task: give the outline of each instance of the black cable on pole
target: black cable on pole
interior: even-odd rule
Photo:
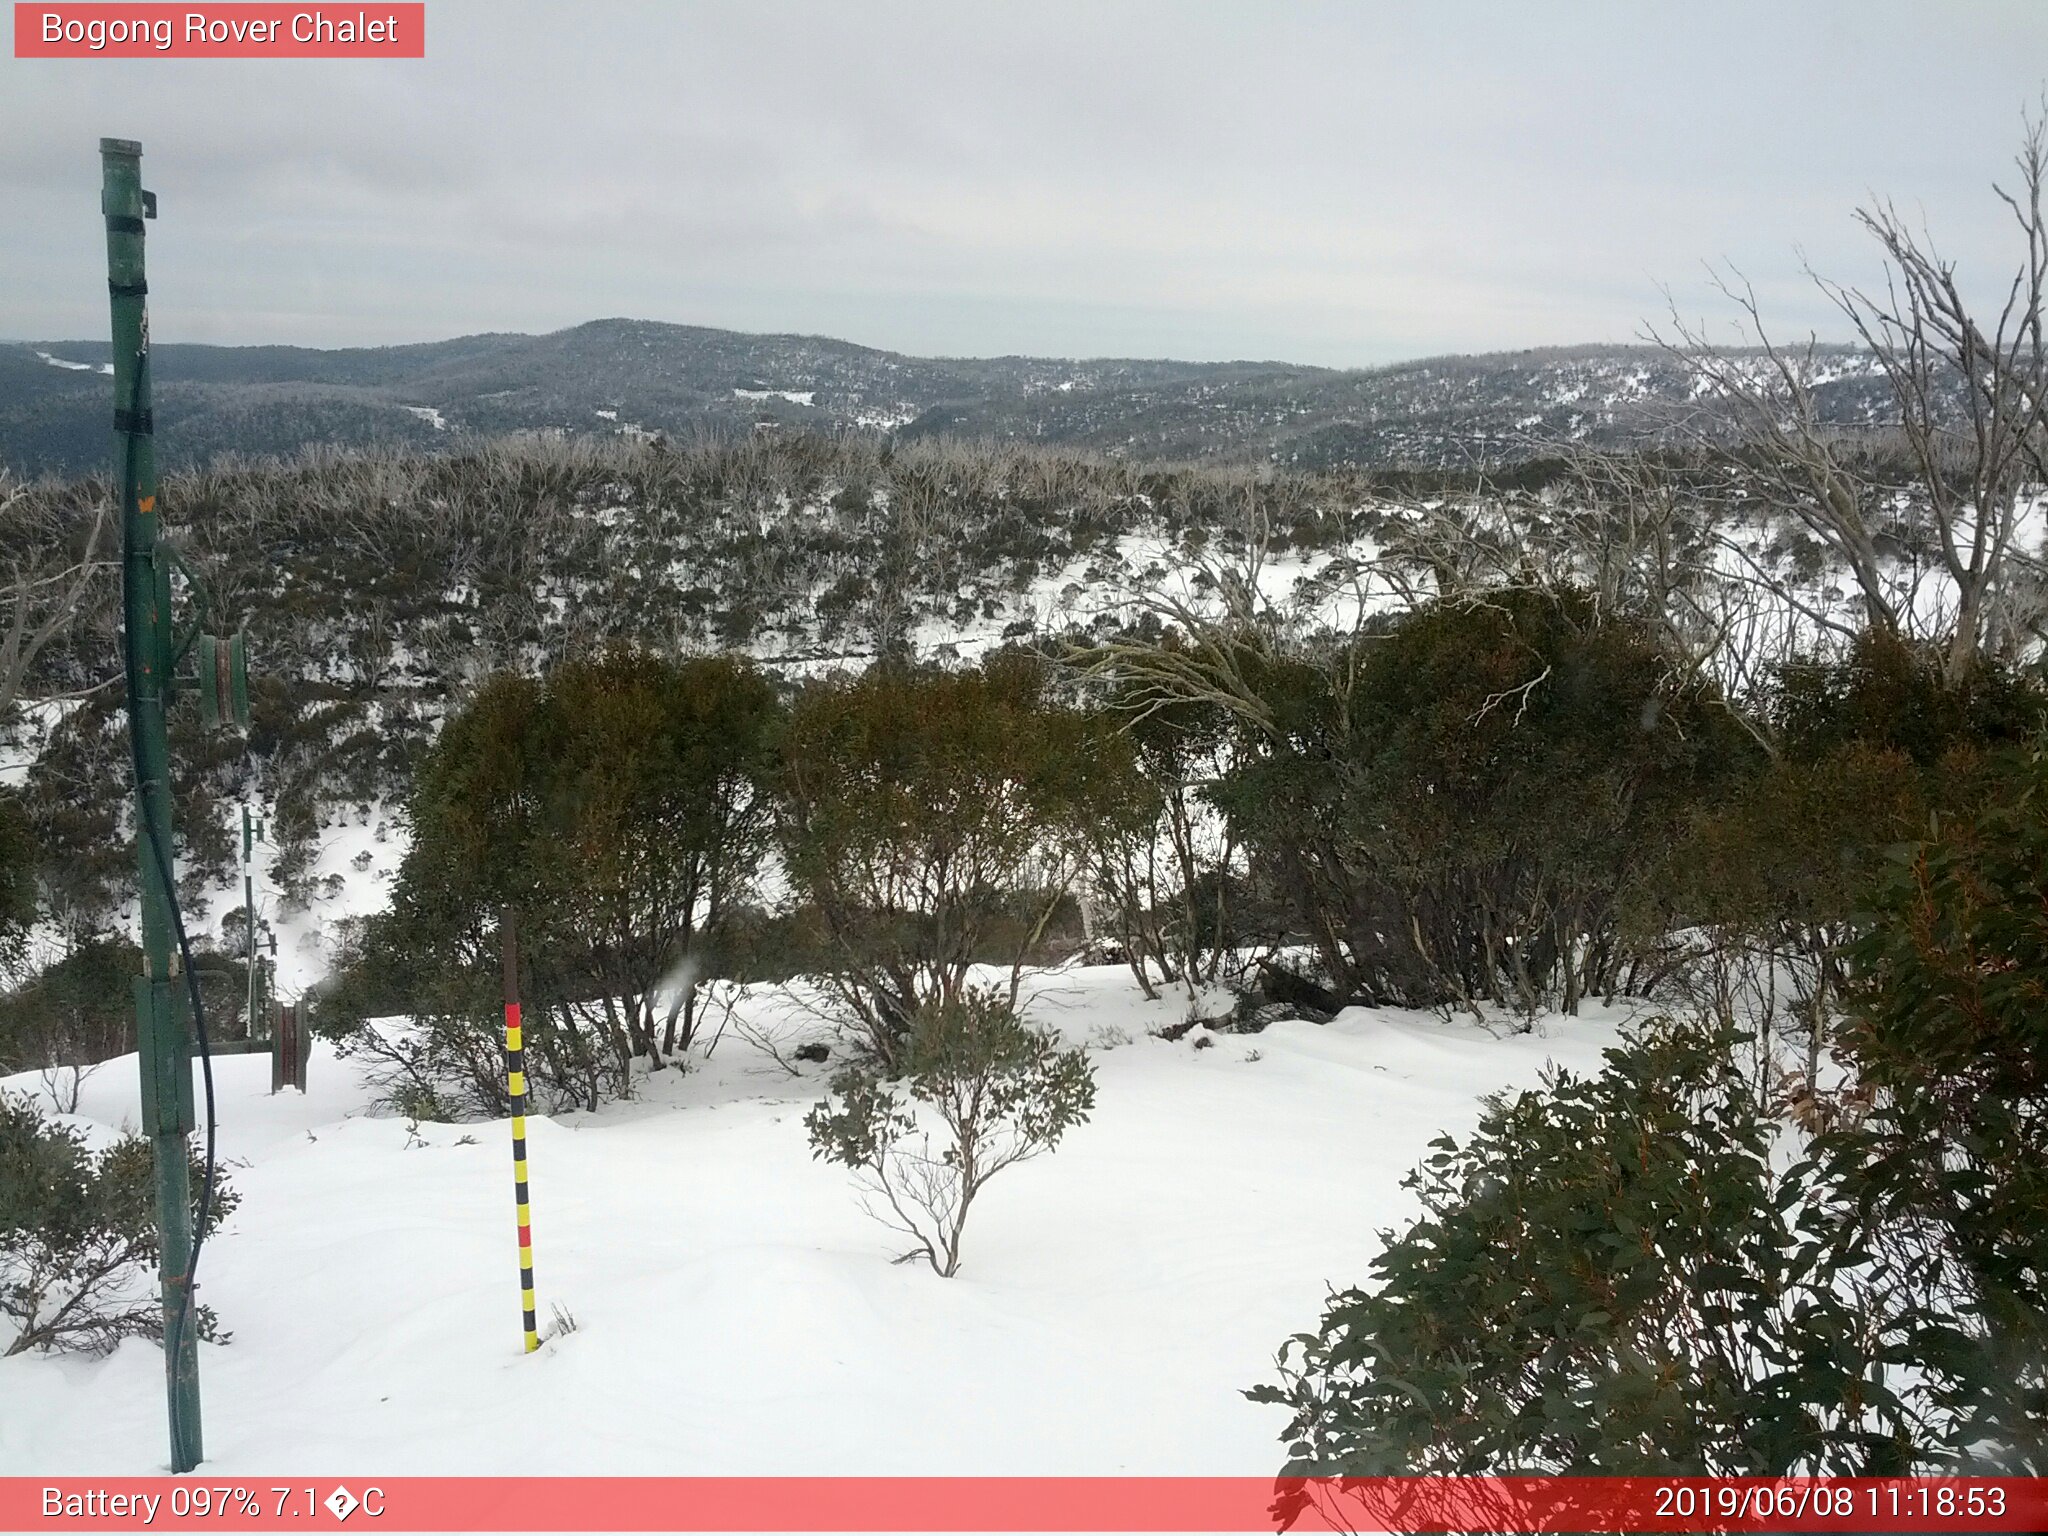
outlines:
[[[164,1340],[172,1371],[189,1327],[197,1266],[206,1237],[215,1191],[217,1121],[215,1087],[202,998],[174,882],[170,859],[159,835],[155,819],[145,810],[140,819],[161,881],[187,987],[202,1070],[206,1118],[204,1168],[200,1202],[185,1273],[181,1281],[180,1304]],[[121,503],[124,516],[138,499],[137,432],[132,429],[138,420],[147,360],[146,348],[137,354],[125,418],[131,424],[126,444]],[[138,675],[135,637],[124,617],[124,653],[131,721],[131,760],[139,792],[145,782],[140,746],[134,726],[135,680]],[[178,1394],[170,1394],[175,1445],[183,1442],[183,1426],[176,1423]],[[124,587],[133,577],[132,566],[123,558]],[[167,763],[163,795],[171,794]],[[168,690],[172,680],[165,676],[161,685]]]

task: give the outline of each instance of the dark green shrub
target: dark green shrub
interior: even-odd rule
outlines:
[[[34,874],[46,904],[60,914],[82,913],[94,918],[110,912],[135,878],[134,852],[121,816],[132,788],[132,770],[123,720],[113,697],[104,693],[81,701],[54,724],[19,793],[19,805],[28,817],[35,858]]]
[[[949,672],[881,666],[852,681],[813,683],[794,700],[782,738],[777,834],[785,869],[802,902],[816,913],[830,945],[828,981],[869,1052],[892,1063],[913,1015],[927,1002],[951,1003],[962,997],[971,965],[989,957],[991,942],[1005,935],[1013,1002],[1020,968],[1063,909],[1101,819],[1116,814],[1131,783],[1127,745],[1106,722],[1056,702],[1046,668],[1026,654],[998,652],[973,671]]]
[[[1593,1079],[1557,1071],[1543,1090],[1490,1101],[1476,1133],[1462,1146],[1447,1137],[1409,1181],[1425,1212],[1374,1261],[1375,1287],[1335,1295],[1316,1333],[1299,1336],[1281,1353],[1281,1381],[1249,1395],[1293,1410],[1286,1475],[1891,1473],[1911,1465],[1928,1440],[1926,1412],[1887,1383],[1886,1317],[1856,1281],[1856,1255],[1815,1201],[1823,1187],[1811,1162],[1780,1172],[1771,1157],[1774,1132],[1734,1054],[1735,1039],[1710,1029],[1660,1020],[1632,1034]]]
[[[134,1011],[133,978],[141,972],[141,952],[124,936],[100,936],[79,943],[53,963],[0,996],[0,1071],[46,1066],[94,1064],[133,1049]]]
[[[463,1111],[492,1112],[503,1103],[502,1068],[496,1060],[503,913],[516,907],[529,1081],[542,1107],[586,1106],[626,1090],[636,1055],[657,1064],[692,1044],[698,993],[685,979],[717,961],[727,911],[746,898],[769,835],[769,755],[777,706],[772,688],[749,662],[725,657],[675,662],[618,648],[590,661],[562,664],[541,679],[499,674],[447,725],[423,765],[409,805],[414,832],[389,910],[365,923],[326,1000],[326,1018],[352,1025],[390,1010],[418,1016],[411,1032],[345,1027],[345,1050],[374,1059],[391,1092],[417,1103],[426,1092]]]
[[[24,941],[37,916],[36,891],[38,849],[31,819],[18,793],[0,792],[0,966],[10,965],[20,958]]]
[[[1931,838],[1897,849],[1872,898],[1870,919],[1851,949],[1851,999],[1839,1046],[1875,1103],[1856,1135],[1839,1138],[1834,1154],[1861,1221],[1872,1229],[1889,1278],[1916,1299],[1902,1349],[1932,1364],[1942,1400],[1960,1416],[1968,1443],[1983,1443],[1986,1461],[2014,1472],[2048,1473],[2048,758],[2037,750],[2009,764],[2015,791],[1974,816],[1943,818]]]
[[[1580,998],[1642,984],[1643,956],[1623,918],[1662,871],[1664,852],[1693,808],[1711,801],[1750,770],[1755,750],[1706,685],[1690,681],[1643,628],[1599,615],[1581,595],[1511,590],[1417,610],[1335,656],[1281,661],[1251,680],[1272,724],[1213,793],[1267,877],[1287,895],[1339,993],[1412,1006],[1488,1001],[1532,1009],[1548,999],[1574,1010]]]
[[[1110,695],[1106,708],[1119,722],[1128,751],[1124,772],[1093,825],[1089,841],[1092,893],[1100,898],[1103,936],[1114,940],[1147,996],[1155,996],[1154,975],[1168,983],[1214,981],[1241,932],[1232,898],[1239,891],[1231,875],[1236,849],[1227,834],[1220,848],[1211,845],[1201,791],[1227,760],[1232,742],[1227,714],[1214,704],[1147,699],[1128,686]],[[1178,635],[1148,637],[1164,654],[1184,650]]]
[[[1930,814],[1970,812],[1999,798],[2011,786],[2011,757],[1999,750],[2048,715],[2048,698],[2033,684],[1986,662],[1958,687],[1943,681],[1941,658],[1912,650],[1897,640],[1865,636],[1843,659],[1802,662],[1786,670],[1770,711],[1783,747],[1778,756],[1723,803],[1700,810],[1673,849],[1657,898],[1636,915],[1647,933],[1704,926],[1712,935],[1711,963],[1722,967],[1740,955],[1753,974],[1769,967],[1784,980],[1807,1045],[1806,1092],[1811,1090],[1843,996],[1843,955],[1892,844],[1924,834]]]
[[[1781,1009],[1805,1044],[1805,1076],[1795,1092],[1810,1096],[1820,1072],[1822,1054],[1843,996],[1841,945],[1847,940],[1884,846],[1926,825],[1928,777],[1901,751],[1851,741],[1814,760],[1777,759],[1722,805],[1702,809],[1671,847],[1667,871],[1654,892],[1630,917],[1645,938],[1691,929],[1699,959],[1685,978],[1724,997],[1723,1011],[1769,1038],[1778,1032]],[[1732,1007],[1736,991],[1747,999],[1741,1011]]]
[[[1934,768],[1947,753],[1960,746],[1997,747],[2027,742],[2048,723],[2048,694],[2016,672],[1988,661],[1981,662],[1960,685],[1947,682],[1941,654],[1878,632],[1864,632],[1844,657],[1798,661],[1782,670],[1771,711],[1787,759],[1812,763],[1852,744],[1901,752],[1922,768]]]
[[[151,1145],[141,1137],[130,1135],[97,1153],[88,1150],[79,1131],[44,1118],[29,1099],[0,1093],[0,1313],[16,1326],[5,1353],[78,1349],[104,1354],[129,1336],[161,1337],[161,1302],[149,1271],[159,1256]],[[207,1231],[213,1231],[239,1201],[224,1176],[216,1178]],[[220,1340],[212,1309],[199,1304],[192,1309],[199,1338]],[[195,1224],[205,1174],[195,1158],[192,1173]]]

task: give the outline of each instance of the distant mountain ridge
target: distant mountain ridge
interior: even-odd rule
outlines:
[[[222,456],[286,453],[314,443],[444,445],[452,432],[682,433],[778,426],[1032,440],[1146,460],[1259,460],[1301,468],[1471,465],[1525,457],[1547,444],[1631,439],[1654,433],[1688,405],[1692,383],[1676,361],[1654,347],[1574,347],[1427,359],[1356,371],[1267,362],[1196,363],[1146,359],[920,358],[822,337],[759,334],[610,318],[542,335],[494,333],[391,347],[332,349],[161,343],[152,355],[159,461],[177,466]],[[24,474],[93,472],[107,461],[108,342],[0,343],[0,462]],[[1889,400],[1867,354],[1834,347],[1839,371],[1817,392],[1826,415],[1845,423],[1883,420]]]

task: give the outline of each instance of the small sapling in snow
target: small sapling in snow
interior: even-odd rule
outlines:
[[[848,1069],[833,1080],[831,1095],[805,1118],[814,1156],[857,1170],[868,1212],[915,1243],[898,1262],[923,1256],[938,1275],[951,1278],[959,1268],[963,1228],[973,1202],[990,1177],[1012,1165],[1055,1147],[1068,1129],[1086,1120],[1094,1105],[1095,1083],[1084,1049],[1061,1050],[1055,1037],[1027,1026],[1001,996],[971,992],[954,1001],[927,1005],[914,1016],[902,1060],[909,1100],[902,1099],[873,1063]]]

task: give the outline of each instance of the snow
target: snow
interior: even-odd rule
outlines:
[[[448,425],[437,408],[418,406],[404,406],[407,412],[424,421],[438,431],[445,431]]]
[[[733,393],[736,398],[755,401],[761,401],[776,398],[807,407],[813,404],[815,391],[775,390],[771,389],[753,390],[734,387]]]
[[[82,701],[75,698],[18,701],[15,719],[0,728],[0,787],[19,788],[47,745],[50,735]]]
[[[853,420],[855,425],[873,430],[891,431],[916,419],[922,409],[913,402],[898,402],[892,407],[861,408],[854,413]]]
[[[1004,1173],[976,1205],[957,1279],[890,1262],[898,1240],[859,1211],[850,1174],[811,1159],[801,1121],[832,1068],[791,1076],[729,1029],[708,1061],[646,1077],[638,1099],[529,1124],[537,1281],[542,1321],[560,1303],[579,1325],[529,1357],[521,1354],[507,1125],[419,1125],[373,1116],[351,1066],[316,1047],[306,1094],[269,1095],[266,1057],[218,1061],[221,1157],[244,1202],[204,1250],[201,1289],[235,1337],[201,1349],[209,1474],[1051,1474],[1270,1474],[1281,1462],[1281,1412],[1243,1399],[1287,1334],[1313,1325],[1329,1287],[1364,1281],[1381,1230],[1414,1210],[1399,1181],[1438,1132],[1470,1129],[1482,1091],[1534,1082],[1546,1059],[1590,1067],[1619,1017],[1593,1012],[1508,1036],[1422,1014],[1349,1010],[1332,1024],[1280,1023],[1257,1035],[1151,1036],[1186,1013],[1185,996],[1145,1001],[1125,970],[1099,967],[1038,978],[1031,1013],[1092,1050],[1100,1085],[1096,1113],[1054,1154]],[[131,1340],[108,1358],[22,1356],[0,1364],[0,1474],[151,1474],[165,1464],[161,1360],[155,1345]],[[738,1015],[787,1047],[827,1029],[797,994],[764,985],[743,996]],[[137,1119],[136,1063],[113,1061],[85,1083],[80,1114],[103,1134]]]
[[[74,371],[90,371],[110,375],[114,372],[113,364],[109,363],[96,365],[66,360],[37,349],[35,355],[49,365],[63,369]]]
[[[944,654],[968,664],[1003,642],[1003,629],[1015,619],[1030,618],[1040,633],[1098,620],[1130,624],[1141,617],[1145,597],[1167,596],[1198,613],[1220,614],[1221,600],[1194,585],[1194,572],[1173,542],[1155,530],[1122,533],[1102,545],[1040,570],[1023,593],[998,592],[998,613],[957,620],[947,614],[927,615],[914,626],[911,637],[920,654]],[[1310,628],[1327,627],[1341,633],[1353,630],[1367,615],[1398,606],[1405,600],[1373,567],[1381,551],[1372,539],[1358,538],[1317,550],[1293,550],[1260,560],[1256,581],[1262,603]],[[1358,568],[1356,576],[1342,573],[1345,562]]]
[[[331,969],[330,936],[335,922],[380,911],[389,903],[390,892],[410,837],[397,810],[380,802],[369,807],[367,817],[356,807],[329,807],[312,868],[312,884],[322,893],[303,910],[289,907],[270,871],[277,850],[264,844],[257,846],[255,892],[259,917],[271,924],[277,938],[276,985],[283,1000],[295,1000]],[[240,883],[217,893],[210,910],[223,913],[242,904]],[[355,862],[366,852],[370,859],[359,870]]]

